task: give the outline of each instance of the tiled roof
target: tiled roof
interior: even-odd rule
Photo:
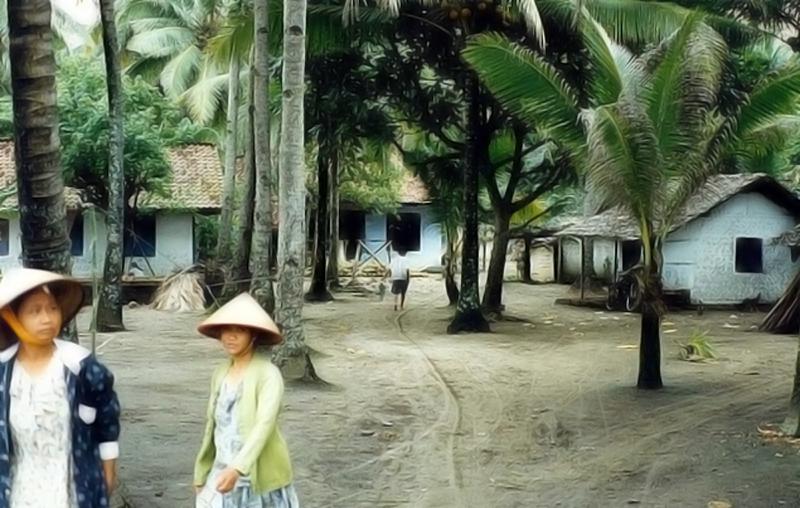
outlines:
[[[172,180],[166,196],[149,196],[145,194],[139,197],[139,207],[160,210],[217,210],[221,207],[222,183],[223,170],[220,158],[215,147],[208,144],[193,144],[169,149],[168,156],[172,170]]]
[[[761,192],[796,214],[800,214],[800,199],[775,179],[765,174],[740,174],[736,175],[715,175],[708,179],[701,189],[688,199],[672,228],[672,232],[739,194],[745,192]],[[600,214],[586,218],[558,233],[557,236],[600,237],[623,239],[638,239],[639,235],[638,225],[633,221],[629,213],[620,207],[616,207]]]
[[[14,145],[13,141],[3,140],[0,143],[0,190],[5,190],[15,185],[16,181],[16,171],[15,164]],[[79,190],[69,187],[65,187],[65,194],[66,206],[68,210],[79,210],[83,204]],[[0,203],[0,212],[17,212],[19,207],[16,192]]]

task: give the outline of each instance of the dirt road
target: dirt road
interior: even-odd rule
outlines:
[[[636,378],[638,317],[552,305],[563,287],[508,285],[505,296],[509,315],[520,320],[494,323],[492,335],[452,336],[443,334],[449,315],[440,280],[413,280],[407,312],[394,314],[390,303],[343,293],[334,303],[308,307],[307,331],[318,371],[330,385],[288,384],[282,428],[291,448],[301,502],[307,507],[649,507],[705,507],[710,500],[726,500],[738,507],[800,506],[799,451],[763,445],[754,432],[761,421],[780,421],[790,390],[797,339],[751,332],[761,316],[718,313],[669,315],[665,324],[663,374],[667,388],[659,393],[640,393],[632,387]],[[211,368],[223,355],[214,342],[197,337],[193,331],[198,317],[135,309],[125,315],[130,332],[99,338],[101,358],[114,369],[124,407],[122,475],[129,498],[139,507],[178,508],[191,507],[191,468],[200,437]],[[686,338],[693,330],[707,330],[721,358],[715,363],[695,364],[679,361],[673,339]]]

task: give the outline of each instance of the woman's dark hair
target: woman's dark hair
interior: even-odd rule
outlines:
[[[47,285],[38,286],[24,293],[13,300],[9,305],[16,315],[23,301],[30,296],[38,292],[50,293],[57,302],[64,293],[63,286],[55,284]]]

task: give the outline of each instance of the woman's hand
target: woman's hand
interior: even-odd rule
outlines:
[[[194,485],[193,488],[195,495],[199,495],[202,490],[204,486],[202,485]]]
[[[117,479],[116,460],[108,460],[102,462],[103,468],[104,478],[108,494],[111,495],[117,486]]]
[[[217,480],[217,485],[216,487],[217,491],[223,494],[230,492],[235,486],[240,477],[240,473],[236,469],[232,468],[227,468],[221,472]]]

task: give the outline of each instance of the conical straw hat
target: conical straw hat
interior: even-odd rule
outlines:
[[[63,275],[43,270],[24,268],[12,268],[4,274],[0,283],[0,309],[8,306],[21,296],[32,290],[46,285],[51,291],[61,308],[63,323],[67,323],[73,319],[83,305],[84,299],[84,294],[80,283]]]
[[[250,328],[256,331],[259,342],[266,345],[275,345],[280,343],[283,339],[277,326],[268,314],[249,293],[242,293],[220,308],[198,326],[198,332],[212,338],[219,339],[222,326],[238,326]]]

